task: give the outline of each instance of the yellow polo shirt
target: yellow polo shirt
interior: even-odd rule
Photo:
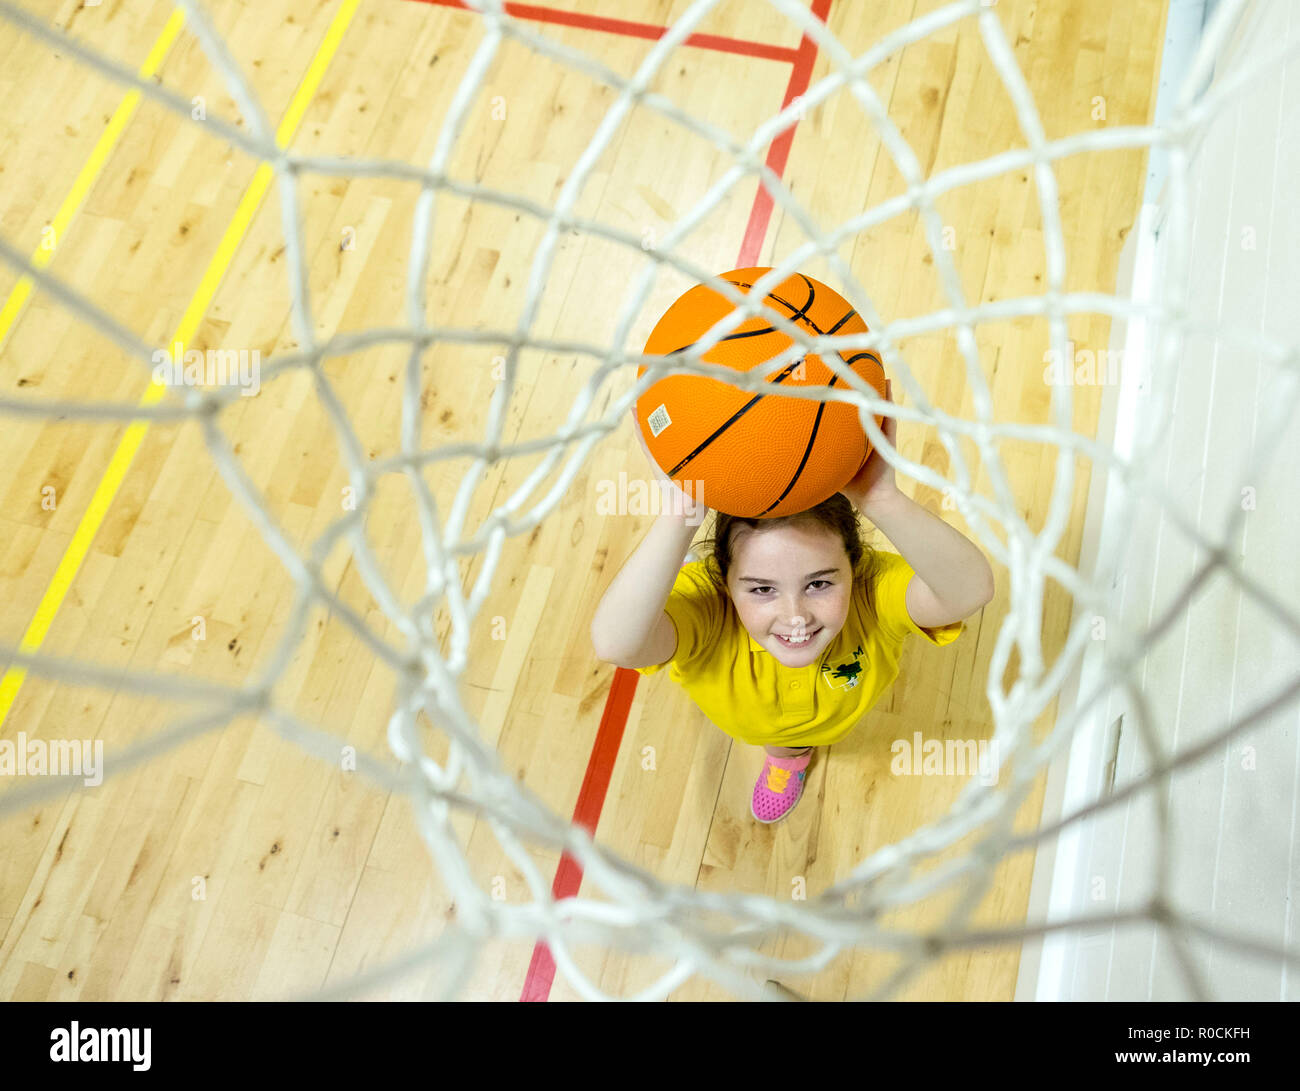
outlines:
[[[966,626],[960,621],[934,630],[916,626],[906,609],[904,593],[915,571],[899,554],[879,551],[874,596],[878,625],[867,610],[865,582],[854,583],[847,621],[817,662],[798,668],[785,666],[752,637],[741,622],[730,596],[717,590],[705,573],[706,560],[682,566],[664,607],[678,635],[675,653],[667,663],[637,668],[640,674],[651,675],[670,665],[669,677],[681,685],[714,725],[741,741],[752,745],[793,746],[826,746],[843,739],[896,678],[905,637],[917,633],[938,647],[954,642]]]

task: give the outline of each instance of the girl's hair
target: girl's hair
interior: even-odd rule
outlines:
[[[747,518],[716,511],[712,536],[692,548],[705,561],[704,570],[723,595],[729,597],[727,578],[734,561],[734,536],[739,529],[748,527],[761,531],[801,522],[820,525],[838,536],[842,541],[850,562],[852,584],[864,584],[869,612],[874,623],[876,617],[873,589],[879,562],[877,552],[863,539],[858,512],[843,493],[838,492],[816,506],[799,513],[773,518]]]

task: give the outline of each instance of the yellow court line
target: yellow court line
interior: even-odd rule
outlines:
[[[40,647],[103,520],[149,428],[149,421],[133,421],[128,425],[18,647],[29,655]],[[273,178],[273,169],[263,161],[245,193],[168,346],[191,341]],[[290,104],[276,134],[277,145],[287,148],[361,0],[344,0]],[[12,667],[0,678],[0,726],[4,723],[27,673],[22,667]],[[143,408],[159,402],[167,387],[153,379],[139,403]]]
[[[140,103],[142,96],[140,91],[133,88],[124,96],[75,180],[72,187],[50,224],[53,234],[52,246],[39,246],[30,258],[31,264],[42,270],[51,261],[65,231],[80,208]],[[184,11],[176,7],[137,73],[141,79],[151,79],[158,70],[184,24]],[[10,294],[0,312],[0,346],[2,346],[32,290],[32,280],[24,274]]]

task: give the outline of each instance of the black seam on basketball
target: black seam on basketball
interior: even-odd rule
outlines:
[[[761,394],[753,398],[721,425],[675,466],[666,473],[671,477],[678,473],[687,465],[697,457],[719,436],[767,395]],[[800,361],[792,361],[780,374],[770,381],[775,384],[781,382],[791,374],[795,368],[799,365]]]
[[[744,332],[736,332],[726,335],[717,343],[719,344],[750,337],[765,335],[769,333],[776,332],[774,327],[769,327],[762,329]],[[663,355],[672,355],[683,352],[697,344],[697,341],[672,351]]]
[[[765,515],[781,503],[794,487],[809,459],[816,440],[819,428],[827,403],[821,401],[818,405],[810,435],[801,459],[790,480],[776,500],[760,513],[758,517]],[[834,386],[840,376],[834,374],[827,385],[828,389]]]
[[[669,478],[677,475],[741,417],[768,395],[760,394],[751,399],[679,462],[667,472]],[[816,288],[804,274],[798,274],[808,287],[810,295],[802,308],[795,309],[793,304],[769,293],[769,297],[792,310],[791,321],[803,320],[819,335],[831,335],[858,312],[852,308],[825,333],[805,313],[815,300]],[[799,465],[790,481],[780,495],[762,514],[766,514],[779,504],[792,489],[808,460],[816,440],[826,403],[822,402],[818,406],[809,438]],[[802,361],[802,357],[786,366],[780,374],[770,381],[773,385],[783,382]],[[760,331],[751,331],[747,334],[731,334],[721,340],[726,341],[740,337],[775,332],[772,328]],[[864,356],[878,360],[871,352],[863,352],[846,362],[850,363]],[[839,377],[833,374],[827,388],[834,386]],[[673,352],[681,352],[693,346],[689,345]]]
[[[826,335],[832,335],[851,318],[857,315],[856,310],[851,308],[842,318],[826,331]]]
[[[807,277],[802,274],[798,274],[804,281],[808,288],[809,294],[805,304],[796,313],[792,315],[792,321],[797,321],[802,317],[809,325],[816,329],[815,323],[808,319],[807,314],[815,299],[816,291],[812,283]],[[785,306],[791,306],[787,302]],[[781,302],[785,303],[784,299]]]
[[[766,298],[776,301],[785,307],[791,312],[789,320],[795,322],[802,320],[820,335],[823,331],[805,314],[815,299],[815,288],[803,274],[799,274],[809,286],[810,295],[803,307],[797,307],[792,303],[774,294],[769,292]],[[776,332],[775,327],[770,326],[764,329],[745,332],[737,332],[724,336],[718,343],[726,342]],[[832,333],[857,312],[850,310],[829,332]],[[699,342],[697,341],[665,354],[672,355],[685,351]],[[749,289],[752,285],[739,282],[729,282]]]
[[[671,469],[667,471],[668,476],[673,477],[698,456],[719,436],[767,395],[761,394],[756,396],[740,409]],[[786,366],[780,374],[770,381],[774,384],[780,384],[803,361],[797,360]],[[822,408],[818,410],[809,444],[815,440],[817,428],[826,403],[821,403]],[[851,311],[831,329],[837,328],[856,312]],[[780,497],[766,510],[770,511],[789,491],[789,485]],[[839,375],[832,375],[830,386],[838,379]]]
[[[815,290],[810,282],[802,274],[798,274],[808,284],[811,295],[803,307],[798,307],[772,292],[767,293],[766,299],[772,300],[786,307],[791,313],[790,320],[796,321],[802,316],[807,322],[806,311],[811,305],[815,296]],[[750,290],[754,285],[741,282],[729,282]],[[809,325],[814,325],[810,320]]]

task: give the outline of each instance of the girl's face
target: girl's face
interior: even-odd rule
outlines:
[[[798,667],[814,663],[840,631],[848,615],[852,591],[850,561],[841,539],[819,524],[796,522],[768,530],[741,528],[733,541],[733,562],[728,573],[728,588],[741,620],[750,635],[784,665]]]

